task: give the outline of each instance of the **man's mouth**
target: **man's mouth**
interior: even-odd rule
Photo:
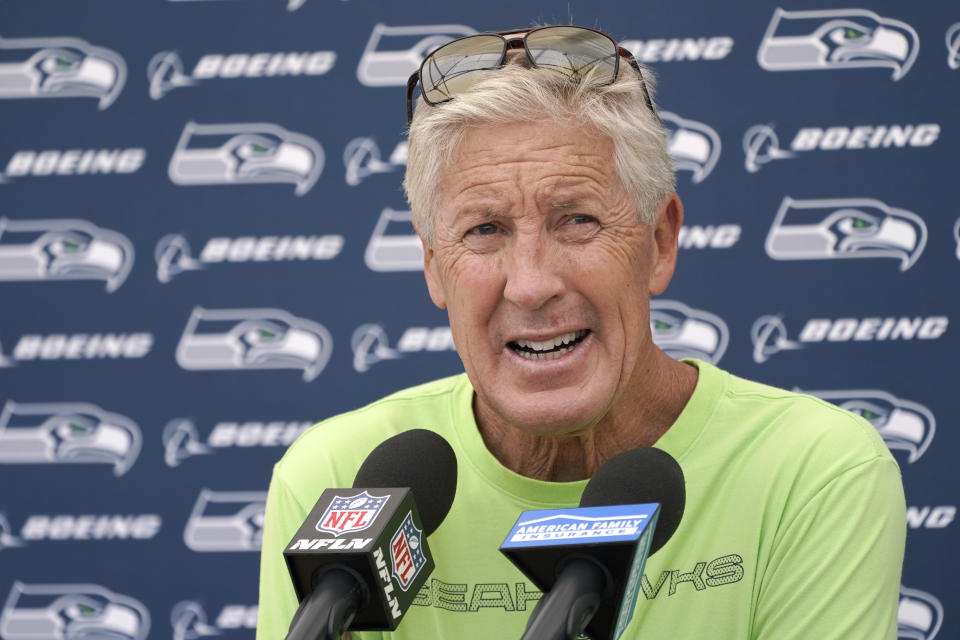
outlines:
[[[582,329],[573,332],[569,332],[544,341],[518,340],[509,342],[508,345],[513,352],[526,359],[533,360],[543,360],[556,359],[570,352],[590,334],[590,330]]]

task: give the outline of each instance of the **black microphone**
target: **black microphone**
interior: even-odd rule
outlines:
[[[500,550],[545,594],[531,614],[522,640],[569,640],[585,632],[594,640],[617,639],[631,619],[646,558],[661,548],[678,528],[685,506],[685,490],[683,474],[679,464],[666,452],[650,447],[640,447],[616,455],[602,465],[587,484],[578,509],[529,511],[521,515]]]
[[[392,437],[377,446],[364,461],[356,475],[352,489],[326,489],[283,553],[300,605],[290,625],[286,640],[339,640],[345,630],[394,630],[435,566],[426,541],[450,510],[456,489],[457,463],[452,447],[439,435],[424,429],[413,429]]]

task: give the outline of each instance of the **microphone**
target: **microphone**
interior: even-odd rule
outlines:
[[[544,594],[531,614],[522,640],[568,640],[586,632],[593,640],[612,640],[620,637],[633,615],[646,559],[666,543],[679,525],[685,506],[685,490],[683,474],[679,464],[666,452],[650,447],[639,447],[616,455],[603,464],[589,481],[582,495],[579,509],[529,511],[522,513],[500,549]]]
[[[346,630],[394,630],[433,570],[434,563],[425,539],[441,524],[450,509],[456,489],[457,473],[456,455],[445,439],[430,430],[413,429],[389,438],[376,447],[363,462],[350,489],[326,489],[283,552],[300,605],[290,625],[286,640],[339,640]]]

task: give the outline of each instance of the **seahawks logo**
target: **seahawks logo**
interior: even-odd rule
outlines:
[[[476,33],[474,29],[464,25],[435,25],[393,26],[377,23],[374,28],[362,54],[357,70],[357,77],[363,85],[372,87],[393,86],[404,86],[411,75],[418,70],[424,58],[429,53],[452,40]]]
[[[112,592],[101,586],[92,584],[31,584],[15,581],[0,615],[0,638],[7,640],[67,640],[83,638],[108,638],[112,640],[146,640],[150,629],[150,614],[142,603],[130,597]]]
[[[774,13],[757,54],[758,64],[767,71],[842,69],[879,67],[893,69],[892,80],[899,80],[910,70],[918,54],[919,40],[917,33],[908,23],[879,16],[871,11],[860,9],[821,10],[809,11],[788,11],[778,8]]]
[[[126,79],[126,65],[122,57],[114,51],[92,45],[82,39],[66,37],[42,38],[0,38],[0,98],[58,98],[87,97],[96,99],[100,110],[108,108],[116,99],[122,90]]]
[[[16,220],[0,217],[0,281],[105,280],[107,292],[114,292],[126,279],[134,262],[134,247],[128,238],[116,232],[98,227],[84,220],[55,219],[45,220]]]
[[[308,192],[318,180],[324,165],[324,152],[319,143],[312,138],[269,123],[203,124],[187,122],[169,163],[168,174],[173,182],[180,185],[214,185],[276,183],[293,183],[296,195],[301,196]]]
[[[184,531],[184,540],[187,547],[197,552],[246,551],[256,551],[261,547],[266,499],[266,492],[222,492],[202,489],[192,511]]]
[[[301,369],[304,382],[312,381],[324,370],[332,351],[332,337],[325,327],[313,321],[296,317],[279,309],[234,309],[212,310],[195,306],[176,350],[176,360],[183,369],[194,370]]]
[[[650,322],[653,339],[659,348],[674,358],[695,358],[715,364],[719,362],[726,350],[729,340],[729,331],[725,322],[717,316],[705,311],[694,309],[681,302],[665,300],[652,300],[650,306]]]
[[[693,183],[700,183],[709,175],[718,161],[721,149],[720,137],[714,129],[703,123],[685,119],[671,112],[661,111],[660,116],[668,131],[668,152],[674,161],[675,169],[679,171],[691,171]]]
[[[856,390],[838,391],[807,391],[807,393],[821,398],[862,417],[873,425],[891,450],[902,450],[908,453],[907,463],[914,463],[923,455],[932,442],[936,428],[935,418],[928,408],[918,403],[898,398],[885,391],[879,390]]]
[[[857,258],[892,258],[900,261],[900,271],[907,271],[921,255],[927,240],[927,230],[924,221],[912,212],[888,206],[881,201],[864,198],[809,200],[800,200],[785,196],[765,242],[766,253],[775,260],[803,260]]]
[[[142,439],[139,427],[127,417],[102,410],[95,405],[84,403],[21,403],[8,400],[0,413],[0,464],[38,464],[105,463],[113,466],[114,475],[121,476],[129,470],[139,455]]]
[[[931,594],[919,590],[907,588],[901,585],[897,619],[898,619],[898,638],[904,640],[934,640],[938,634],[941,627],[944,615],[943,607],[939,600]]]
[[[422,271],[424,256],[422,244],[412,225],[412,213],[406,210],[397,210],[387,207],[382,210],[364,253],[365,264],[373,271]]]

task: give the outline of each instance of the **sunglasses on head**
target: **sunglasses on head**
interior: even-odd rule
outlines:
[[[448,102],[477,83],[483,76],[482,72],[497,69],[504,65],[509,50],[523,49],[532,67],[549,69],[562,74],[574,82],[588,81],[597,86],[612,84],[617,79],[620,57],[624,58],[637,72],[640,77],[646,105],[656,114],[650,98],[639,66],[632,54],[616,44],[610,36],[588,28],[572,26],[550,26],[531,30],[520,30],[467,36],[447,43],[426,56],[419,69],[408,79],[406,104],[408,125],[412,122],[415,88],[419,82],[424,101],[433,106]]]

